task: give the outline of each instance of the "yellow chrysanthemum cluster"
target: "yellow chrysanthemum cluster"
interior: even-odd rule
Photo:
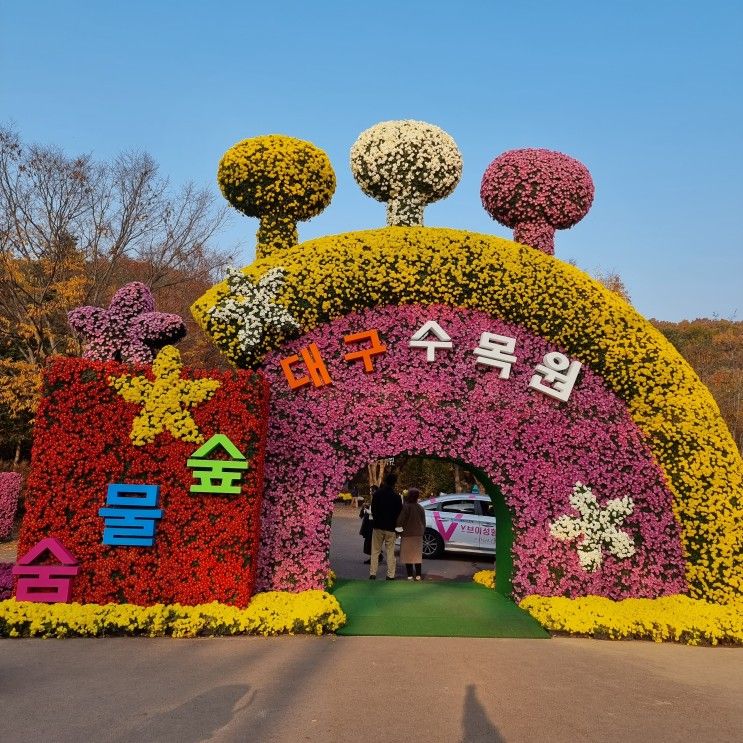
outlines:
[[[128,635],[185,637],[246,634],[268,636],[283,634],[315,634],[332,633],[345,624],[346,618],[336,598],[328,593],[316,590],[309,590],[301,593],[271,592],[256,594],[247,608],[243,609],[215,602],[194,606],[156,604],[147,607],[130,604],[47,604],[9,600],[0,602],[0,637],[73,637],[115,635]]]
[[[490,589],[495,589],[495,570],[482,570],[477,572],[473,576],[473,581]]]
[[[629,599],[617,601],[598,596],[572,598],[532,595],[523,599],[518,605],[550,631],[608,639],[643,639],[657,641],[674,641],[692,645],[709,644],[743,644],[743,600],[739,599],[729,604],[722,605],[678,595],[651,599]],[[473,581],[491,589],[495,589],[495,570],[480,570],[473,575]]]
[[[522,600],[519,605],[550,631],[608,639],[640,639],[658,641],[673,641],[693,645],[705,643],[716,645],[721,643],[743,645],[743,601],[739,600],[724,606],[679,595],[650,599],[635,598],[616,601],[597,596],[589,596],[573,599],[561,597],[547,597],[532,595]]]
[[[392,227],[320,238],[255,262],[244,271],[255,282],[270,269],[281,265],[285,272],[285,283],[280,300],[305,331],[350,312],[376,306],[400,304],[440,304],[477,309],[529,329],[562,348],[598,373],[625,403],[668,479],[674,498],[674,510],[680,521],[687,562],[687,576],[692,596],[723,603],[743,594],[743,506],[742,501],[743,461],[710,393],[672,345],[625,301],[576,268],[542,252],[501,238],[456,230],[419,227]],[[233,333],[210,317],[208,311],[227,291],[225,282],[212,288],[194,304],[191,312],[236,367],[244,364]]]
[[[143,406],[132,424],[130,436],[133,445],[140,446],[153,442],[158,433],[167,431],[176,439],[194,443],[202,443],[203,437],[188,410],[212,397],[221,384],[218,380],[207,379],[187,380],[181,378],[182,365],[179,351],[171,346],[165,346],[158,354],[153,363],[154,382],[143,376],[124,375],[109,378],[109,383],[125,401]]]
[[[289,248],[298,242],[296,222],[307,220],[318,214],[329,204],[335,189],[336,181],[332,166],[326,154],[309,142],[282,135],[268,135],[243,140],[227,150],[220,162],[218,170],[218,182],[222,193],[232,206],[248,216],[260,218],[260,225],[257,235],[257,255],[261,257],[274,251]]]

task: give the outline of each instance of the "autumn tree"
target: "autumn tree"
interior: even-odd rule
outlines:
[[[693,321],[674,322],[651,320],[652,324],[665,335],[697,373],[714,397],[739,449],[743,452],[743,322],[723,319],[698,319]],[[630,295],[620,275],[615,271],[599,271],[594,278],[631,304]]]
[[[481,492],[485,492],[484,487],[467,467],[452,461],[405,454],[401,454],[392,459],[382,459],[373,461],[352,480],[352,484],[360,494],[366,494],[370,485],[380,485],[386,473],[394,470],[398,476],[397,487],[400,491],[412,487],[419,488],[424,497],[431,497],[443,492],[471,492],[473,485],[477,484]]]
[[[39,368],[35,365],[22,361],[15,361],[0,358],[0,444],[4,444],[12,449],[14,464],[18,465],[21,458],[22,447],[28,440],[40,382]]]
[[[39,372],[49,355],[77,353],[80,349],[66,321],[66,312],[81,304],[105,305],[115,290],[135,273],[157,293],[176,293],[185,286],[194,285],[194,298],[213,280],[215,269],[224,265],[229,257],[212,245],[225,219],[225,209],[216,209],[212,193],[189,184],[176,191],[160,173],[154,160],[145,153],[124,153],[110,162],[97,162],[88,155],[69,157],[58,148],[24,144],[15,131],[0,127],[0,360],[0,418],[7,422],[2,433],[19,427],[28,436]]]
[[[620,275],[615,271],[603,272],[605,271],[600,271],[595,275],[596,280],[609,290],[614,292],[627,302],[631,304],[631,298],[628,290]]]

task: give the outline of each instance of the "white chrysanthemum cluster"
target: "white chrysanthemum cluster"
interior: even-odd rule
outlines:
[[[619,559],[624,559],[633,555],[635,551],[633,542],[629,535],[619,529],[618,525],[633,511],[634,505],[632,500],[628,495],[608,501],[602,509],[590,488],[577,481],[570,497],[571,506],[581,515],[577,518],[565,515],[560,517],[550,525],[550,532],[553,537],[567,542],[582,537],[577,546],[580,565],[588,572],[592,572],[601,567],[603,557],[602,548]]]
[[[285,336],[300,330],[299,324],[286,308],[276,302],[285,282],[285,268],[276,267],[271,269],[255,283],[240,270],[235,268],[227,268],[227,277],[228,291],[208,312],[212,320],[225,326],[237,328],[237,344],[246,363],[250,364],[256,351],[270,332],[278,333]]]
[[[462,172],[462,157],[454,139],[441,128],[424,122],[412,120],[399,120],[379,123],[361,133],[351,149],[350,160],[352,173],[363,192],[374,199],[387,203],[387,225],[410,226],[423,225],[423,211],[426,205],[449,195],[459,182]]]

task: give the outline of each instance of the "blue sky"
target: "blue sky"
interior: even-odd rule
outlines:
[[[392,2],[197,2],[193,0],[108,2],[0,0],[0,121],[14,124],[25,140],[58,144],[71,153],[87,152],[104,159],[124,150],[147,149],[176,184],[190,180],[216,190],[215,169],[223,151],[243,137],[280,132],[312,141],[328,153],[339,177],[336,195],[326,212],[300,227],[300,239],[383,225],[384,206],[362,195],[349,173],[348,149],[360,131],[383,119],[416,118],[440,125],[456,139],[464,157],[464,176],[453,196],[426,209],[426,223],[510,236],[510,231],[490,219],[479,203],[479,181],[490,160],[507,149],[532,146],[561,150],[585,162],[595,179],[596,197],[590,214],[574,228],[557,234],[556,255],[589,270],[617,271],[626,282],[636,307],[647,316],[673,320],[718,315],[743,319],[743,92],[743,4],[734,0],[627,2]],[[252,261],[256,222],[235,213],[221,239],[226,248],[239,245],[239,264]]]

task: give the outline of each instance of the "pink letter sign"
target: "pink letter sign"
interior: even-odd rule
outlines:
[[[66,603],[70,601],[73,578],[81,571],[76,559],[56,538],[44,538],[18,560],[12,571],[18,578],[15,599],[35,602],[54,603]],[[60,564],[54,565],[46,565],[36,564],[47,557],[47,553]]]

